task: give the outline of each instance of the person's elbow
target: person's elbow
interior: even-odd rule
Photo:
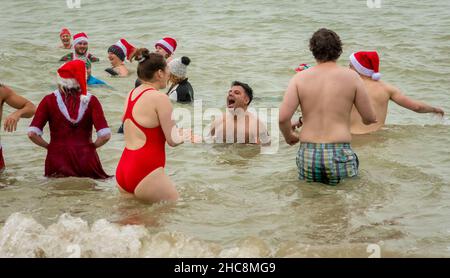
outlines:
[[[100,138],[102,141],[106,143],[107,142],[111,139],[111,133],[107,133],[109,134],[102,135]]]
[[[290,124],[291,118],[292,117],[289,117],[286,115],[282,113],[280,113],[279,118],[279,125],[281,126],[289,122]]]
[[[182,139],[180,142],[170,139],[171,140],[166,140],[167,144],[171,147],[175,147],[183,143]]]
[[[32,141],[34,141],[40,136],[34,132],[30,131],[29,133],[28,131],[28,135],[27,133],[29,139]]]
[[[369,125],[374,124],[378,122],[375,115],[374,115],[370,117],[367,117],[363,118],[363,122],[365,125]]]
[[[22,116],[25,118],[30,118],[35,115],[36,110],[36,106],[31,102],[27,102],[26,106],[27,108],[27,113]]]

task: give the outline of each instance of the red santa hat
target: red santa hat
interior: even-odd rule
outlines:
[[[166,37],[156,42],[155,47],[159,46],[165,50],[169,55],[173,55],[171,54],[176,51],[177,43],[175,39],[168,37]]]
[[[379,54],[375,51],[368,51],[366,52],[359,52],[353,53],[350,57],[350,61],[353,66],[357,72],[363,75],[371,77],[374,80],[380,80],[381,76],[379,72]]]
[[[70,29],[64,28],[60,31],[60,37],[64,35],[69,35],[70,37],[71,34],[69,30]]]
[[[73,44],[74,46],[79,43],[84,42],[88,43],[88,36],[83,32],[76,34],[73,36]]]
[[[76,88],[80,88],[81,92],[81,100],[86,99],[87,93],[86,69],[85,62],[81,60],[74,60],[68,62],[64,64],[57,70],[58,76],[58,84],[64,87],[69,89]]]
[[[124,39],[121,39],[113,45],[108,49],[108,52],[111,52],[115,54],[123,61],[125,56],[129,61],[132,54],[136,49],[134,46],[129,43]]]

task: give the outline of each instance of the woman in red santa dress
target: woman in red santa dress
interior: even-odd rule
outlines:
[[[96,179],[104,179],[109,177],[102,168],[96,149],[105,144],[110,139],[111,134],[100,103],[96,97],[87,92],[85,63],[79,59],[62,65],[58,70],[58,89],[44,97],[40,103],[28,131],[29,138],[36,144],[47,149],[47,155],[45,163],[45,176],[52,177],[88,177]],[[42,137],[43,129],[47,122],[49,122],[50,136],[50,143],[46,142]],[[97,138],[95,142],[92,141],[92,135],[93,125],[97,132]]]

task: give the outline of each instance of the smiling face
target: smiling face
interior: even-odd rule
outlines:
[[[83,41],[79,43],[74,46],[75,53],[78,55],[85,55],[88,49],[88,43],[84,41]]]
[[[65,44],[69,44],[71,39],[71,36],[68,34],[63,34],[60,38],[62,43]]]
[[[244,88],[240,86],[232,86],[228,92],[227,99],[227,108],[232,109],[241,108],[245,110],[247,109],[250,100],[249,98],[245,92]]]
[[[167,60],[167,58],[171,56],[170,55],[169,52],[168,54],[166,50],[158,45],[158,46],[155,47],[155,52],[160,54],[164,56]]]
[[[110,52],[108,52],[108,58],[112,66],[117,66],[121,64],[122,64],[122,62],[118,56]]]

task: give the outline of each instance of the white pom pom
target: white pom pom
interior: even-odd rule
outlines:
[[[88,98],[87,95],[81,95],[81,100],[83,103],[87,103],[88,102]]]
[[[372,79],[376,81],[377,81],[381,79],[381,75],[378,71],[377,73],[372,74]]]

